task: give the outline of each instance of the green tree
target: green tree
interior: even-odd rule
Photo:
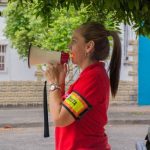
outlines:
[[[99,18],[98,14],[93,15],[94,12],[90,12],[90,5],[86,7],[82,7],[82,9],[77,11],[72,7],[67,11],[66,9],[62,8],[58,10],[59,9],[54,9],[51,13],[51,17],[50,17],[48,22],[45,22],[41,16],[39,14],[37,17],[35,10],[36,5],[36,1],[33,3],[27,4],[26,7],[21,7],[23,6],[18,5],[18,2],[9,3],[4,13],[6,17],[6,27],[5,32],[7,37],[12,41],[12,45],[16,48],[20,56],[20,57],[24,58],[26,57],[28,52],[28,48],[30,44],[38,46],[44,48],[48,50],[52,50],[67,51],[71,36],[73,29],[74,29],[79,25],[88,20],[95,20],[100,22],[104,21],[103,22],[106,26],[108,28],[112,30],[116,29],[117,31],[119,22],[112,22],[111,20],[112,14],[108,14],[105,18],[106,19]]]
[[[111,19],[116,22],[116,21],[126,23],[124,24],[129,24],[133,23],[133,27],[135,31],[139,34],[141,34],[149,36],[150,32],[150,1],[148,0],[99,0],[37,0],[37,2],[34,8],[35,14],[42,17],[44,21],[48,22],[51,17],[53,16],[52,12],[56,9],[64,8],[68,9],[72,6],[74,6],[76,10],[80,10],[83,5],[85,6],[85,7],[90,5],[90,11],[92,12],[96,12],[96,14],[98,14],[100,18],[105,20],[106,17],[108,13],[113,13]],[[11,2],[17,1],[19,5],[24,6],[35,3],[34,2],[34,0],[8,0]]]

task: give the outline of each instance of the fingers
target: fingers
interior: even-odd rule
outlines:
[[[58,63],[48,63],[48,67],[52,68],[56,68],[60,66],[62,64]]]
[[[67,74],[68,68],[68,67],[66,63],[64,63],[63,68],[64,66],[64,70]]]
[[[67,73],[68,69],[68,67],[66,63],[65,64],[55,63],[56,64],[49,63],[47,66],[46,71],[50,72],[54,71],[55,73],[55,71],[60,73],[61,72]]]
[[[53,68],[54,66],[54,64],[50,63],[47,65],[47,69]]]
[[[59,75],[58,70],[56,66],[57,65],[52,64],[48,64],[45,72],[45,77],[46,77],[48,82],[52,83],[56,83],[58,80]]]
[[[43,65],[41,68],[42,73],[44,76],[46,72],[48,72],[53,68],[53,64],[46,64],[48,65]]]
[[[50,64],[47,65],[46,71],[51,72],[55,70],[56,70],[56,65],[50,63]]]

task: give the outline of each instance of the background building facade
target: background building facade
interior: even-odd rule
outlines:
[[[11,42],[6,38],[4,34],[5,25],[5,19],[1,14],[0,19],[0,105],[15,105],[42,104],[43,81],[42,77],[41,79],[41,74],[36,69],[36,67],[31,67],[31,69],[28,68],[27,61],[20,59],[18,54],[16,50],[11,47]],[[120,39],[121,37],[122,47],[122,57],[120,83],[119,87],[119,91],[115,99],[115,101],[119,101],[119,102],[123,101],[132,102],[130,101],[136,102],[137,98],[137,42],[135,33],[133,31],[130,26],[125,25],[121,24],[120,26],[121,30]],[[74,80],[77,76],[77,72],[73,69],[72,69],[68,78],[69,81],[70,79]],[[1,0],[0,3],[0,13],[6,7],[7,1]],[[106,67],[108,63],[106,61]],[[72,75],[74,75],[74,78],[72,78]]]

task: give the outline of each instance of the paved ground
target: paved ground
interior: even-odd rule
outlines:
[[[0,108],[0,127],[2,127],[8,124],[8,125],[12,125],[14,127],[35,127],[43,125],[43,109],[42,107],[39,107],[35,108]],[[150,106],[138,106],[134,104],[135,105],[110,105],[109,110],[109,115],[108,113],[109,119],[109,124],[126,124],[124,123],[133,124],[150,124]]]
[[[135,104],[133,105],[110,105],[109,110],[109,123],[112,124],[122,124],[126,123],[131,124],[149,124],[150,126],[150,106],[139,106]]]
[[[51,132],[51,137],[49,138],[43,138],[43,128],[39,127],[35,127],[33,128],[16,128],[6,129],[0,128],[0,150],[54,150],[54,136],[53,131],[51,126],[50,134]],[[107,128],[107,133],[109,137],[109,141],[112,147],[112,150],[135,150],[135,145],[136,141],[143,140],[147,132],[148,125],[131,125],[125,124],[127,125],[108,125]]]
[[[37,108],[0,108],[0,150],[54,150],[54,139],[53,128],[50,122],[50,128],[51,138],[43,138],[43,110],[42,106]],[[109,123],[106,129],[108,135],[110,140],[110,144],[112,145],[112,150],[135,150],[135,142],[139,140],[143,140],[144,139],[150,124],[150,106],[138,106],[134,104],[129,104],[125,105],[123,104],[117,105],[119,104],[111,104],[109,110]],[[10,126],[12,128],[6,128]]]
[[[110,143],[112,147],[112,150],[133,150],[137,149],[135,147],[136,142],[138,141],[142,142],[141,141],[145,142],[144,141],[145,136],[147,133],[149,125],[137,125],[133,124],[135,125],[129,124],[131,125],[125,124],[127,125],[115,125],[109,126],[107,127],[107,131],[109,138]]]

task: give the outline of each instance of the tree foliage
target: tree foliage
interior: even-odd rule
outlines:
[[[98,14],[99,18],[101,18],[101,20],[105,20],[108,13],[112,13],[111,19],[116,22],[122,22],[126,24],[133,24],[133,27],[135,31],[139,34],[147,35],[147,37],[150,33],[150,1],[148,0],[99,0],[37,0],[37,2],[35,6],[34,7],[34,11],[37,16],[41,16],[42,17],[44,21],[48,22],[49,20],[53,15],[53,10],[58,9],[65,8],[68,10],[73,5],[76,10],[80,10],[83,5],[85,6],[85,7],[90,5],[90,9],[89,7],[90,13],[91,11],[93,15]],[[21,6],[25,7],[25,5],[34,3],[34,0],[9,0],[10,2],[17,1],[18,1]]]
[[[70,7],[67,12],[66,8],[54,9],[51,12],[51,16],[48,21],[44,20],[42,16],[41,15],[37,15],[37,7],[39,4],[36,0],[32,3],[24,4],[23,7],[18,4],[18,2],[15,2],[9,3],[4,13],[6,17],[6,24],[5,33],[7,37],[11,40],[12,44],[17,50],[19,54],[23,59],[27,56],[28,48],[30,44],[47,49],[48,50],[52,50],[67,51],[71,36],[73,29],[77,28],[77,26],[88,20],[98,21],[104,23],[106,27],[112,30],[118,30],[118,26],[119,22],[112,22],[111,18],[113,14],[108,13],[104,20],[97,14],[93,15],[94,12],[90,12],[90,5],[79,10],[75,10],[74,7]]]

